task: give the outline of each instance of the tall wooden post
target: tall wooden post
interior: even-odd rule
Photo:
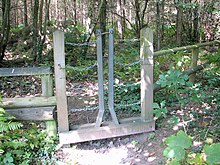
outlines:
[[[153,100],[153,32],[152,30],[148,28],[145,28],[141,30],[140,35],[140,49],[141,69],[141,117],[143,121],[148,121],[153,120],[153,112],[152,114],[153,106],[152,108]]]
[[[69,131],[68,114],[67,103],[66,88],[66,84],[65,65],[65,60],[64,41],[64,32],[60,31],[56,31],[53,33],[54,59],[55,79],[56,94],[57,108],[58,127],[58,131],[60,132],[64,132]]]
[[[42,87],[42,96],[53,96],[53,82],[52,75],[47,74],[49,75],[44,75],[41,77]],[[49,136],[56,136],[57,132],[56,120],[55,122],[55,120],[52,120],[44,122],[46,123],[46,129]]]
[[[191,66],[192,68],[197,67],[197,64],[199,52],[199,48],[193,48],[192,51],[192,57],[191,61],[192,59]],[[196,73],[192,74],[191,73],[189,80],[189,81],[194,83],[196,78]]]

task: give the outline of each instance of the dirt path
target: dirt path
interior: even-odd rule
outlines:
[[[170,135],[174,132],[172,129],[167,129],[162,128],[150,133],[145,133],[134,135],[109,139],[80,143],[73,145],[69,148],[63,148],[64,158],[64,164],[85,165],[122,165],[120,164],[129,165],[152,165],[165,164],[165,159],[163,156],[163,151],[164,147],[163,142],[164,138]]]

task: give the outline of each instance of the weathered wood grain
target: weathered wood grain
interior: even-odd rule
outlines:
[[[6,109],[14,108],[37,107],[51,106],[55,106],[56,104],[56,97],[54,96],[50,97],[32,97],[16,98],[3,98],[1,103],[0,101],[0,106]]]
[[[66,82],[65,65],[65,61],[64,42],[64,32],[60,31],[56,31],[53,33],[54,53],[54,60],[55,80],[56,94],[57,106],[57,110],[58,128],[59,132],[69,131],[68,112],[67,105],[66,86]]]
[[[24,76],[35,75],[39,75],[52,74],[52,71],[50,67],[43,66],[41,67],[32,67],[16,68],[0,68],[0,77],[19,76]]]
[[[110,138],[128,135],[141,133],[153,131],[155,130],[155,122],[153,121],[143,122],[141,118],[140,117],[138,118],[132,118],[124,120],[119,120],[120,124],[116,125],[112,122],[106,124],[104,123],[102,127],[94,127],[95,123],[93,124],[86,124],[86,126],[80,126],[79,129],[66,132],[59,133],[60,142],[63,146],[63,144],[68,144],[80,142],[95,140],[101,139]]]
[[[6,112],[11,115],[15,117],[15,120],[32,121],[42,121],[53,120],[54,118],[54,112],[55,106],[50,106],[52,107],[42,107],[26,108],[22,108],[10,109],[6,109]]]

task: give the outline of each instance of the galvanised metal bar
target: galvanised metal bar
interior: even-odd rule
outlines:
[[[108,57],[108,105],[111,116],[114,123],[115,124],[119,124],[114,108],[114,40],[113,42],[114,38],[114,31],[111,27],[109,30],[109,40]]]
[[[103,59],[102,42],[102,38],[101,31],[100,29],[96,31],[97,37],[97,53],[98,69],[98,85],[99,91],[98,89],[99,99],[99,110],[98,115],[96,121],[95,127],[99,127],[101,126],[104,113],[105,108],[104,107],[104,87],[103,82],[104,84],[103,77]]]

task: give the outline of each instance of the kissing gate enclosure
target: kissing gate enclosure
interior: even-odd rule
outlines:
[[[99,109],[96,121],[95,123],[89,124],[80,125],[74,130],[69,131],[68,112],[67,106],[66,87],[65,67],[64,37],[64,33],[60,31],[54,32],[54,57],[55,79],[56,92],[57,112],[57,116],[60,144],[66,144],[87,141],[92,140],[108,138],[127,135],[153,131],[155,130],[155,124],[153,118],[152,108],[153,96],[153,34],[152,30],[148,29],[143,29],[141,32],[140,45],[141,43],[141,51],[140,55],[141,61],[141,112],[140,117],[135,117],[124,119],[118,119],[116,113],[114,109],[114,67],[113,36],[114,30],[110,28],[108,33],[109,37],[108,66],[108,110],[110,111],[112,122],[107,122],[103,121],[103,117],[105,109],[104,104],[104,92],[103,69],[102,37],[102,35],[107,33],[101,33],[101,30],[97,30],[97,45],[98,79],[98,88],[99,104],[98,109]]]

